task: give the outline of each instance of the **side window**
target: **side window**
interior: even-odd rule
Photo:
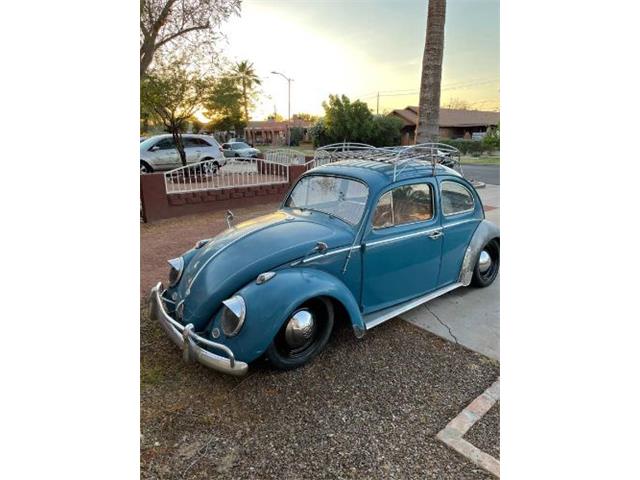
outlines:
[[[197,139],[190,137],[183,137],[183,144],[185,148],[191,148],[195,147],[200,146],[198,139]]]
[[[157,143],[156,146],[161,150],[166,150],[175,148],[175,146],[174,142],[172,138],[166,138]]]
[[[451,181],[444,181],[441,185],[442,209],[444,215],[450,215],[472,211],[474,208],[474,198],[470,191],[465,187],[459,183]]]
[[[197,138],[193,140],[196,140],[199,146],[206,147],[211,147],[212,145],[208,142],[206,140],[199,138]]]
[[[384,194],[380,199],[374,213],[373,226],[376,229],[405,224],[425,221],[433,218],[433,199],[431,186],[427,184],[415,184],[399,187]]]

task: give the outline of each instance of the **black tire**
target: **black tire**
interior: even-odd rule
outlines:
[[[475,266],[471,283],[474,287],[483,288],[492,284],[497,276],[499,270],[500,260],[500,250],[499,241],[494,239],[487,244],[480,253],[486,252],[489,256],[491,260],[489,267],[483,271],[481,267],[480,254]]]
[[[205,165],[205,174],[208,174],[215,175],[218,171],[220,167],[219,163],[211,158],[206,158],[202,160],[207,162],[209,163],[203,165]]]
[[[294,310],[284,323],[268,348],[265,355],[271,364],[280,370],[288,370],[297,368],[307,363],[324,349],[330,337],[334,323],[334,309],[331,301],[323,297],[317,297],[306,302]],[[287,341],[286,330],[291,319],[298,313],[308,311],[314,317],[314,327],[308,341],[302,345],[294,348]]]
[[[154,173],[152,172],[154,171],[153,168],[146,162],[141,160],[140,163],[140,174]]]

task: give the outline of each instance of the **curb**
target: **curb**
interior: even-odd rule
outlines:
[[[499,478],[500,476],[500,461],[479,449],[466,440],[462,438],[472,426],[486,414],[497,401],[500,395],[500,377],[496,381],[479,396],[470,403],[461,413],[448,423],[446,427],[435,436],[450,447],[477,465]]]

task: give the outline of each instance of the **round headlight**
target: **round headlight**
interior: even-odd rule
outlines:
[[[221,327],[224,334],[229,337],[237,335],[242,327],[243,326],[246,314],[246,306],[244,300],[241,296],[237,295],[223,301],[221,320]]]
[[[168,260],[170,266],[169,279],[169,283],[172,287],[176,285],[179,281],[181,277],[184,267],[184,261],[182,257],[179,257],[174,259]]]

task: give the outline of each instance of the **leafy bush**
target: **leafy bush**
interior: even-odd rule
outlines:
[[[366,103],[358,101],[351,102],[347,96],[330,95],[328,101],[323,103],[325,117],[317,121],[309,130],[309,134],[313,141],[314,147],[317,147],[333,143],[348,142],[357,142],[366,143],[376,146],[387,146],[399,144],[401,135],[402,122],[399,118],[372,114]]]
[[[491,128],[488,130],[486,135],[482,141],[484,146],[488,151],[492,151],[500,149],[500,127],[499,123],[495,129]]]
[[[368,139],[365,143],[367,143],[377,147],[400,145],[402,122],[398,117],[394,117],[382,115],[375,115],[373,119]]]
[[[302,128],[298,127],[294,127],[290,129],[290,145],[293,146],[299,146],[300,143],[304,137],[304,131]]]
[[[482,141],[473,140],[455,139],[442,139],[438,142],[449,145],[460,150],[462,155],[467,155],[480,154],[484,151],[487,151]]]

